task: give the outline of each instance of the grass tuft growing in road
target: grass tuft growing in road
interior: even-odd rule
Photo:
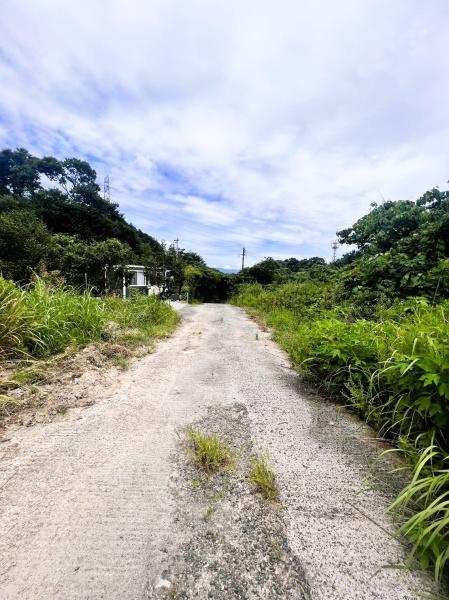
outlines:
[[[270,466],[266,457],[258,457],[253,460],[250,471],[248,475],[249,480],[254,484],[256,488],[266,500],[274,501],[279,498],[279,491],[274,471]]]
[[[226,442],[222,441],[215,435],[208,435],[190,428],[187,432],[189,438],[192,443],[195,463],[207,472],[215,472],[230,464],[232,459],[232,455]]]

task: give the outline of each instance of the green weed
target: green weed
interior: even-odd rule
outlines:
[[[227,444],[214,435],[208,435],[190,428],[187,432],[189,438],[192,443],[195,463],[207,472],[215,472],[230,464],[232,458],[231,453]]]
[[[16,384],[23,385],[37,383],[43,381],[45,378],[45,373],[39,370],[33,369],[20,369],[15,372],[14,377],[14,381],[18,383]]]
[[[270,466],[266,457],[259,457],[253,460],[248,476],[248,479],[252,482],[265,499],[272,501],[278,500],[279,496],[279,491],[274,471]]]
[[[120,356],[113,358],[113,364],[122,370],[126,370],[130,367],[130,362],[129,358],[121,356]]]
[[[19,408],[21,404],[20,400],[4,395],[0,395],[0,416],[8,415],[12,413]]]
[[[424,569],[433,564],[436,580],[440,579],[449,560],[449,456],[441,451],[439,447],[432,443],[420,452],[419,457],[415,465],[412,479],[392,505],[392,509],[402,508],[412,514],[402,526],[402,531],[413,541],[413,547],[410,557],[410,561],[417,555]]]

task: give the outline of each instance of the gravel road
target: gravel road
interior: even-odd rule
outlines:
[[[340,408],[303,390],[284,355],[260,328],[239,309],[229,305],[182,306],[183,322],[173,337],[159,344],[156,352],[136,361],[105,390],[100,386],[89,393],[96,404],[84,409],[76,408],[52,423],[9,429],[0,447],[0,596],[1,600],[101,599],[134,600],[146,598],[277,598],[276,590],[265,587],[254,593],[255,579],[250,581],[252,593],[236,595],[213,586],[215,564],[203,563],[201,584],[195,586],[195,592],[171,588],[167,568],[194,539],[196,534],[194,506],[190,518],[185,518],[190,495],[173,493],[175,488],[185,488],[186,482],[179,483],[180,433],[185,426],[203,419],[215,409],[226,419],[226,411],[244,411],[245,428],[238,435],[251,437],[255,450],[269,453],[280,484],[283,507],[281,518],[288,547],[300,569],[309,598],[317,600],[402,600],[420,598],[419,593],[430,587],[428,576],[389,567],[403,563],[405,549],[388,532],[394,533],[393,523],[385,511],[391,499],[390,479],[381,460],[374,462],[380,451],[366,426]],[[245,525],[245,547],[259,556],[260,526],[252,544]],[[228,538],[239,530],[229,526],[226,543],[238,547],[241,540]],[[221,539],[207,532],[219,556]],[[238,501],[226,518],[238,518]],[[183,498],[183,519],[179,519],[179,497]],[[245,483],[236,483],[232,489],[243,490]]]

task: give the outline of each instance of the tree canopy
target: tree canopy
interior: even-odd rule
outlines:
[[[353,253],[350,261],[340,261],[338,265],[343,268],[340,277],[345,295],[377,299],[382,296],[387,297],[426,296],[434,298],[449,296],[449,191],[442,191],[435,188],[427,192],[416,201],[390,201],[372,206],[372,210],[353,225],[353,226],[337,233],[340,243],[356,245],[357,251]]]

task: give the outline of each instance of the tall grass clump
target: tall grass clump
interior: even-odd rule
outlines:
[[[279,499],[279,490],[276,479],[275,473],[270,465],[267,457],[256,457],[252,462],[250,470],[248,474],[248,478],[262,495],[267,500],[274,501]]]
[[[160,300],[154,296],[147,297],[140,294],[134,294],[126,301],[116,298],[109,298],[104,300],[104,311],[108,321],[115,323],[120,326],[125,338],[137,340],[164,335],[173,330],[179,320],[178,314],[173,310],[169,304]]]
[[[194,460],[196,464],[207,472],[216,472],[231,463],[232,457],[228,444],[214,435],[206,434],[194,429],[188,428],[187,433],[192,445]]]
[[[78,293],[70,288],[52,288],[38,278],[32,288],[24,295],[26,307],[32,316],[31,323],[32,336],[25,340],[26,345],[33,356],[46,356],[63,350],[71,344],[81,345],[93,340],[101,339],[106,317],[104,306],[101,300],[95,298],[88,292]]]
[[[26,288],[20,288],[13,283],[0,277],[0,359],[12,358],[27,355],[37,358],[45,357],[64,350],[71,345],[79,346],[90,342],[110,338],[112,330],[108,326],[113,322],[125,342],[128,337],[142,341],[164,334],[172,330],[178,321],[177,313],[167,304],[153,297],[136,296],[128,300],[95,298],[87,291],[81,293],[71,288],[49,285],[37,276],[32,285]]]
[[[26,293],[17,288],[14,283],[6,280],[0,277],[0,358],[7,358],[23,351],[24,340],[30,338],[31,334],[31,315],[26,306],[24,297]]]
[[[234,302],[262,318],[273,330],[273,336],[288,353],[293,364],[304,379],[318,386],[329,395],[344,402],[356,411],[384,437],[395,443],[408,459],[413,471],[412,479],[394,504],[396,508],[402,506],[408,515],[403,528],[413,543],[413,555],[419,558],[424,566],[433,565],[437,579],[449,564],[449,344],[449,300],[434,306],[423,297],[393,302],[390,308],[380,304],[369,308],[335,303],[330,285],[307,282],[273,286],[245,285],[238,289]]]
[[[392,505],[392,509],[402,509],[406,515],[406,519],[401,528],[413,543],[410,561],[415,557],[419,558],[423,569],[433,565],[436,579],[439,580],[449,564],[449,456],[434,442],[419,451],[411,480]]]

